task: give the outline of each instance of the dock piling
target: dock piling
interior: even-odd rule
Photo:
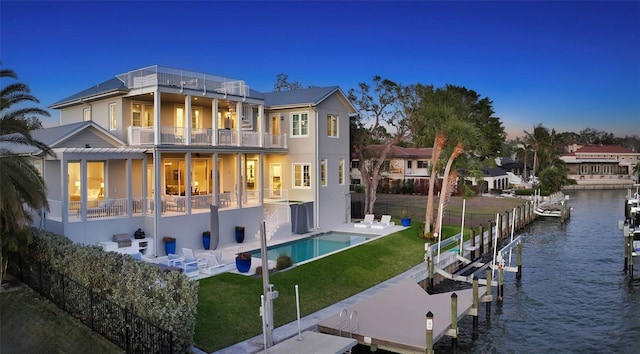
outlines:
[[[434,353],[433,348],[433,314],[430,310],[426,315],[426,351],[424,351],[428,354],[432,354]]]
[[[521,280],[522,274],[522,243],[518,243],[516,247],[516,261],[517,269],[516,276],[516,280]]]
[[[478,297],[479,297],[478,278],[474,275],[473,282],[473,300],[471,312],[472,318],[472,339],[478,339],[478,306],[479,302]]]
[[[486,273],[487,284],[486,289],[486,296],[490,299],[491,299],[492,291],[492,278],[491,276],[492,272],[489,268],[488,270],[487,268]],[[489,320],[491,316],[491,301],[487,301],[486,304],[486,319]]]
[[[451,348],[454,353],[457,349],[458,325],[458,297],[455,292],[451,294],[451,323],[449,333],[451,337]]]

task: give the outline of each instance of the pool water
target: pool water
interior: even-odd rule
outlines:
[[[335,252],[364,242],[379,236],[376,235],[367,235],[348,233],[328,232],[322,234],[270,247],[267,250],[267,256],[269,260],[276,261],[278,257],[285,254],[291,257],[292,263],[297,264]],[[255,257],[262,258],[260,249],[251,253]]]

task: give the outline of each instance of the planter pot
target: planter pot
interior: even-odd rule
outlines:
[[[167,255],[172,254],[176,254],[176,242],[175,240],[173,241],[164,241],[165,251]]]
[[[205,250],[209,250],[211,245],[211,237],[210,233],[203,233],[202,236],[203,247]]]
[[[402,218],[401,221],[402,226],[408,227],[411,226],[411,218]]]
[[[251,258],[247,259],[241,259],[237,257],[235,261],[237,270],[241,273],[245,273],[248,272],[251,267],[251,263],[252,259]]]
[[[238,243],[242,243],[244,241],[245,235],[245,228],[240,226],[236,226],[235,229],[235,236],[236,240]]]

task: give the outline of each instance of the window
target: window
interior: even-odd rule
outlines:
[[[351,163],[351,168],[356,169],[358,169],[360,165],[360,161],[358,160],[352,160]]]
[[[198,129],[202,128],[202,118],[203,120],[202,113],[202,109],[198,107],[199,108],[192,108],[192,114],[191,121],[192,121],[191,125],[192,129]]]
[[[292,131],[291,135],[294,137],[304,137],[308,136],[308,113],[292,113]]]
[[[417,163],[417,168],[428,168],[428,161],[420,160],[418,160]]]
[[[407,163],[407,168],[410,169],[412,168],[412,160],[408,160]]]
[[[116,130],[117,128],[117,123],[116,104],[114,103],[110,103],[109,106],[109,118],[110,130]]]
[[[310,188],[310,164],[293,164],[293,174],[294,188],[306,188],[304,189]]]
[[[333,115],[328,115],[327,118],[327,136],[330,137],[338,137],[338,117]]]
[[[88,121],[91,120],[91,112],[90,108],[84,108],[83,111],[83,119],[84,121]]]
[[[153,127],[154,123],[153,118],[153,105],[149,104],[137,103],[132,103],[132,126],[141,127]]]
[[[322,159],[321,161],[320,172],[320,185],[322,186],[326,186],[327,184],[327,177],[326,179],[327,173],[327,161],[326,159]]]
[[[344,185],[344,172],[345,160],[343,159],[339,159],[338,172],[338,182],[340,185]]]

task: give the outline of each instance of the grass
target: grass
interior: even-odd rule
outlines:
[[[0,293],[0,350],[3,354],[14,353],[123,353],[122,350],[104,338],[61,310],[54,304],[46,300],[29,288],[24,286]]]
[[[424,252],[424,240],[417,237],[418,227],[412,227],[394,234],[288,270],[270,275],[270,281],[281,294],[274,302],[274,317],[275,327],[280,326],[296,319],[295,295],[295,284],[299,286],[301,316],[310,314],[371,287],[411,268],[423,260]],[[262,292],[262,279],[227,273],[200,281],[197,321],[194,340],[197,347],[208,352],[218,350],[260,334],[262,329],[258,309]],[[447,236],[460,232],[458,229]]]

